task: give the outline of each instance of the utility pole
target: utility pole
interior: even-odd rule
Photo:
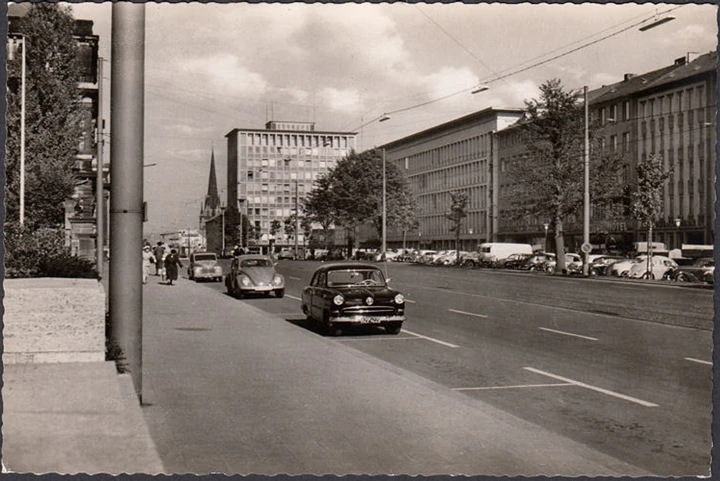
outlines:
[[[384,262],[386,255],[386,245],[387,235],[386,231],[387,227],[387,217],[386,198],[387,194],[386,177],[386,150],[384,147],[382,150],[382,242],[381,257]]]
[[[20,145],[20,191],[19,222],[22,227],[24,225],[25,197],[25,142],[26,102],[26,59],[27,37],[23,35],[22,38],[21,71],[21,94]]]
[[[299,188],[298,179],[295,179],[295,228],[294,251],[294,258],[297,259],[298,257],[298,238],[300,226],[299,213]]]
[[[589,173],[590,169],[589,154],[589,116],[588,93],[588,87],[585,85],[583,89],[584,93],[584,211],[583,234],[583,242],[585,249],[583,249],[584,254],[583,267],[583,275],[588,277],[589,269],[590,237],[589,235],[590,227],[590,194],[589,187],[590,177]]]
[[[99,278],[102,278],[104,257],[104,188],[103,167],[104,163],[103,158],[104,137],[103,128],[103,58],[99,56],[98,61],[97,78],[98,88],[96,140],[96,160],[97,166],[96,189],[96,268]]]
[[[111,52],[112,57],[111,118],[113,133],[111,140],[111,174],[113,188],[110,205],[111,246],[112,252],[110,275],[110,306],[111,336],[119,345],[126,359],[136,393],[142,403],[142,252],[143,200],[144,116],[145,5],[141,3],[117,2],[112,4],[112,19]]]

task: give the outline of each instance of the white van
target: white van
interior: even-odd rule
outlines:
[[[482,243],[479,247],[479,259],[482,264],[487,265],[493,265],[507,258],[513,254],[533,254],[533,250],[531,244],[509,243]]]

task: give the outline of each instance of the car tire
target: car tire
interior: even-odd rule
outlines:
[[[677,275],[675,280],[679,282],[689,282],[690,280],[689,276],[685,273],[683,272],[681,272]]]
[[[629,276],[629,271],[623,271],[620,275],[620,277],[624,278],[628,278]]]
[[[396,335],[400,333],[402,325],[402,323],[390,323],[392,324],[387,324],[385,325],[385,329],[388,334]]]
[[[326,335],[333,337],[339,336],[343,332],[339,326],[335,325],[330,322],[328,313],[326,311],[323,315],[323,325]]]
[[[234,295],[232,283],[230,279],[230,276],[229,276],[225,278],[225,284],[227,291],[228,294],[230,295]]]
[[[278,298],[283,298],[285,293],[285,289],[278,289],[276,290],[275,291],[275,296]]]
[[[654,274],[651,272],[645,272],[641,277],[641,279],[648,280],[654,280],[655,278]]]

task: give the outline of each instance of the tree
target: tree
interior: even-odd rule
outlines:
[[[459,246],[462,223],[467,216],[468,196],[466,192],[462,191],[450,192],[451,201],[450,210],[445,217],[451,221],[450,232],[455,232],[456,261],[456,265],[459,265],[460,257],[460,253]]]
[[[334,206],[333,193],[330,187],[329,172],[318,177],[315,181],[312,189],[302,201],[302,208],[306,215],[306,219],[310,222],[315,222],[319,224],[323,230],[324,246],[330,250],[330,229],[333,224],[336,217]]]
[[[63,202],[73,194],[75,180],[73,170],[78,141],[82,132],[81,115],[82,111],[78,95],[77,84],[80,78],[77,56],[77,44],[73,38],[74,22],[70,8],[47,2],[33,3],[18,27],[26,39],[26,111],[25,146],[26,150],[25,181],[25,211],[29,225],[51,226],[64,222]],[[19,214],[19,183],[21,80],[21,51],[16,51],[8,62],[7,123],[6,206],[8,218],[17,218]]]
[[[672,172],[664,170],[662,156],[655,154],[640,161],[637,166],[637,188],[631,195],[631,211],[633,216],[639,223],[647,228],[647,265],[646,276],[651,274],[652,236],[653,227],[663,209],[663,198],[662,193],[664,184]]]
[[[540,85],[540,98],[526,101],[526,119],[520,125],[527,152],[527,157],[509,165],[509,175],[513,180],[513,204],[515,217],[533,216],[550,220],[554,230],[558,272],[565,272],[564,223],[577,215],[583,205],[584,179],[584,107],[579,101],[579,91],[565,91],[559,79],[552,79]],[[594,206],[608,209],[622,200],[622,184],[617,180],[623,156],[611,154],[605,155],[599,152],[591,156],[591,194]],[[589,127],[591,139],[594,129]]]

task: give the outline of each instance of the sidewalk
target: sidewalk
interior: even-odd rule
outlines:
[[[298,307],[297,314],[270,315],[243,301],[182,278],[172,287],[149,281],[144,291],[145,322],[143,400],[151,405],[145,411],[146,420],[167,470],[174,473],[279,474],[418,474],[614,476],[651,474],[434,382],[353,349],[334,338],[321,336],[285,319],[302,317]]]

